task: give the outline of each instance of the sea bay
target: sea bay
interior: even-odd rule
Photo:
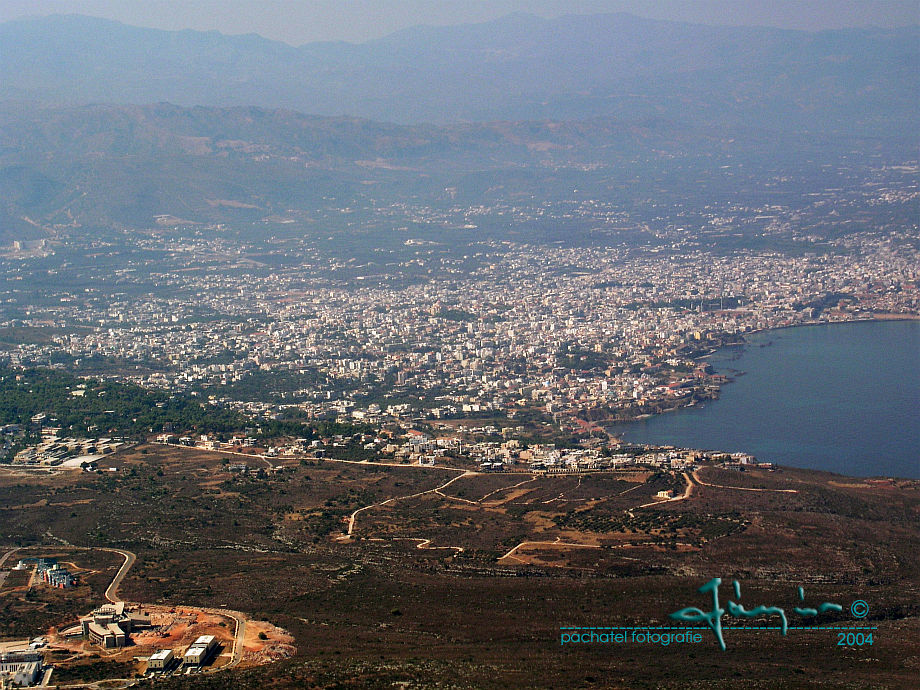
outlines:
[[[745,348],[725,348],[708,359],[716,370],[736,379],[722,387],[720,400],[610,428],[630,442],[752,453],[761,461],[857,476],[891,476],[920,478],[920,321],[875,321],[819,325],[778,330],[751,335]]]

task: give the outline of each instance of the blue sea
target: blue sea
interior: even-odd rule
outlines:
[[[717,371],[736,378],[723,386],[718,401],[610,428],[632,442],[754,453],[759,460],[856,476],[891,476],[920,479],[920,321],[877,321],[800,327],[755,334],[743,348],[726,348],[709,359]]]

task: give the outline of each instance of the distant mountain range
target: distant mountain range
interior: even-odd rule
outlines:
[[[276,216],[314,216],[320,208],[383,207],[401,203],[486,205],[519,199],[548,201],[571,198],[573,187],[628,204],[631,199],[708,199],[758,187],[765,180],[806,170],[835,169],[844,156],[852,168],[860,150],[878,166],[911,155],[899,140],[780,133],[750,128],[712,128],[654,118],[626,121],[616,119],[508,121],[443,125],[400,125],[350,117],[323,117],[286,110],[251,107],[182,107],[167,103],[143,106],[129,105],[42,106],[0,103],[0,245],[15,239],[41,238],[54,225],[151,227],[162,214],[198,222],[253,222]]]
[[[920,29],[856,29],[813,33],[765,28],[716,27],[647,20],[624,14],[561,17],[549,20],[518,13],[490,23],[449,27],[416,27],[364,44],[318,43],[297,47],[251,35],[228,36],[215,32],[149,30],[77,15],[18,20],[0,24],[0,100],[59,104],[172,102],[182,105],[226,106],[253,105],[327,115],[346,115],[400,123],[508,120],[615,118],[630,121],[653,117],[705,127],[750,126],[785,131],[915,138],[918,127]]]
[[[344,204],[372,188],[389,199],[405,199],[415,193],[429,194],[465,176],[488,172],[494,185],[500,173],[551,175],[554,167],[658,157],[658,151],[719,150],[722,141],[683,126],[656,120],[632,123],[609,120],[471,123],[452,125],[398,125],[355,118],[310,116],[290,111],[246,107],[224,108],[202,107],[186,108],[163,103],[148,106],[100,105],[62,107],[0,106],[0,239],[41,236],[38,227],[76,222],[83,224],[150,226],[156,215],[169,214],[207,223],[257,219],[292,208],[308,209],[323,205],[324,196],[337,196]]]

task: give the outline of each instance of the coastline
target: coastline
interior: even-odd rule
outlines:
[[[877,313],[867,317],[853,318],[828,321],[817,320],[801,323],[773,326],[768,328],[756,329],[740,334],[744,339],[746,336],[790,329],[829,325],[860,323],[885,322],[912,321],[920,321],[920,314],[884,313]]]
[[[842,324],[909,321],[920,321],[920,314],[886,313],[878,313],[866,318],[853,318],[844,320],[822,321],[818,320],[809,322],[774,326],[769,328],[757,329],[737,334],[742,338],[742,342],[723,345],[711,351],[693,358],[694,361],[704,361],[724,350],[735,347],[741,355],[751,344],[748,337],[791,329]],[[622,433],[618,434],[610,433],[608,424],[615,426],[623,426],[687,409],[703,407],[706,402],[715,401],[719,399],[723,385],[733,383],[737,377],[744,376],[746,372],[739,370],[734,370],[731,376],[725,376],[723,381],[714,382],[718,387],[717,395],[707,400],[694,400],[688,404],[683,404],[649,413],[644,413],[630,419],[614,420],[595,420],[595,424],[601,425],[610,438],[622,443],[623,439]]]
[[[755,329],[741,334],[743,343],[725,345],[694,359],[698,361],[711,357],[728,348],[739,348],[741,353],[752,344],[746,339],[751,336],[792,329],[843,324],[884,322],[888,323],[902,321],[907,322],[920,321],[920,314],[880,313],[868,318],[856,318],[844,320],[826,321],[816,321],[805,323],[790,324],[761,329]],[[650,418],[687,408],[701,405],[702,403],[695,402],[690,405],[684,405],[637,417],[633,420],[627,420],[622,423]],[[723,384],[735,382],[735,377],[743,376],[745,372],[737,369],[734,374],[718,386],[720,392]]]
[[[917,450],[916,427],[913,423],[919,390],[917,383],[917,316],[798,324],[794,327],[839,324],[904,322],[876,328],[850,327],[843,338],[823,329],[782,338],[769,349],[766,344],[771,328],[745,334],[751,359],[735,364],[733,351],[724,349],[715,365],[743,388],[727,396],[728,406],[683,406],[684,416],[656,414],[639,419],[616,421],[606,431],[622,443],[660,445],[745,452],[779,465],[830,471],[849,476],[882,476],[920,479],[916,470]],[[754,381],[744,384],[739,375],[725,371],[732,366],[745,369]]]

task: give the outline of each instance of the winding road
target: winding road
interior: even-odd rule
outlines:
[[[790,489],[780,489],[760,488],[723,485],[714,484],[702,481],[698,475],[699,470],[695,470],[693,473],[693,478],[699,485],[715,488],[746,491],[761,492],[790,493],[798,493],[798,490]]]
[[[511,549],[497,560],[499,561],[510,558],[523,563],[526,562],[514,555],[517,550],[528,545],[538,545],[563,546],[577,548],[603,548],[598,545],[576,543],[572,542],[565,542],[561,541],[561,537],[557,537],[555,541],[523,541]],[[625,510],[633,519],[635,516],[631,510],[642,508],[651,507],[688,499],[693,495],[694,484],[688,473],[684,472],[683,477],[687,483],[683,495],[669,499],[662,499],[652,502],[643,504],[631,509]],[[635,487],[622,491],[619,496],[643,485],[640,484]]]
[[[347,532],[338,539],[344,542],[352,537],[355,527],[357,515],[362,512],[373,508],[382,506],[399,501],[417,497],[432,493],[437,493],[443,496],[440,491],[461,478],[478,474],[474,471],[454,469],[462,473],[439,486],[422,492],[405,496],[395,497],[357,509],[350,515]]]
[[[241,612],[222,608],[218,609],[206,608],[181,605],[182,609],[227,617],[233,619],[235,623],[234,637],[231,652],[231,659],[226,665],[212,669],[214,671],[223,670],[237,665],[242,661],[246,627],[247,615]],[[136,554],[127,550],[103,547],[83,547],[67,544],[64,548],[83,551],[101,551],[118,554],[125,559],[104,592],[104,598],[112,604],[127,603],[118,596],[118,589],[129,571],[136,561]],[[59,545],[34,545],[26,547],[18,547],[7,551],[0,558],[0,568],[14,554],[25,549],[59,549],[63,547]]]
[[[674,498],[666,499],[659,499],[659,500],[637,506],[637,508],[646,508],[688,499],[692,496],[694,485],[689,474],[685,472],[682,475],[687,483],[683,494]]]
[[[123,563],[104,592],[104,596],[110,603],[117,603],[121,601],[117,596],[117,590],[127,573],[136,561],[136,554],[125,550],[102,547],[85,547],[75,546],[60,539],[62,543],[57,545],[32,545],[25,547],[19,547],[6,551],[0,558],[0,567],[3,567],[6,562],[14,553],[27,549],[57,549],[64,548],[83,551],[101,551],[118,554],[125,559]]]
[[[116,573],[111,582],[104,592],[104,597],[112,603],[118,603],[123,601],[117,597],[118,588],[129,570],[133,566],[136,561],[136,555],[131,552],[119,549],[99,548],[97,550],[120,554],[125,559],[122,565]]]
[[[498,559],[500,561],[507,558],[512,558],[523,563],[527,563],[514,555],[517,550],[528,545],[537,545],[560,546],[580,548],[592,548],[596,549],[603,548],[599,545],[585,544],[570,542],[565,542],[561,541],[561,537],[557,537],[555,541],[525,541],[518,544]]]
[[[5,552],[0,558],[0,567],[2,567],[11,555],[22,549],[18,547]]]

